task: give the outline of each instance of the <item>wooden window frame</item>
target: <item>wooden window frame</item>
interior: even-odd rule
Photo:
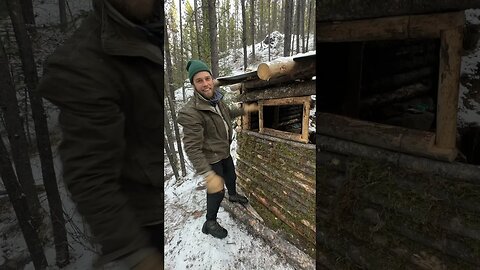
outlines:
[[[309,119],[311,96],[302,96],[300,97],[292,97],[275,99],[261,100],[258,101],[259,113],[259,133],[273,136],[296,141],[306,143],[308,143],[309,135],[308,133],[309,129]],[[264,127],[263,119],[264,109],[265,106],[284,106],[287,105],[303,105],[302,114],[302,131],[300,135],[295,133],[282,131]]]
[[[437,108],[435,142],[435,147],[448,151],[456,151],[457,110],[459,94],[459,85],[463,31],[465,20],[464,11],[419,15],[398,16],[379,18],[345,21],[323,22],[317,22],[317,42],[345,42],[387,40],[396,40],[428,38],[440,39],[439,65],[437,98]]]

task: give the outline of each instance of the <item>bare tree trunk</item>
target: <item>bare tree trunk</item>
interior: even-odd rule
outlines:
[[[2,109],[6,128],[10,144],[11,152],[13,158],[18,179],[21,184],[27,200],[29,211],[32,215],[33,221],[33,226],[37,229],[41,226],[42,222],[41,207],[36,191],[29,155],[28,145],[21,121],[16,94],[15,87],[11,77],[9,62],[5,52],[3,43],[0,38],[0,106]]]
[[[305,48],[305,0],[300,0],[301,4],[300,21],[300,33],[302,41],[302,53],[305,53],[306,49]]]
[[[182,176],[185,176],[186,174],[185,159],[183,153],[183,148],[181,142],[179,129],[177,119],[176,117],[175,106],[174,102],[172,100],[170,95],[168,95],[167,91],[165,91],[169,104],[171,114],[174,128],[176,143],[177,141],[177,147],[179,155],[180,160],[180,164],[182,172]]]
[[[164,137],[164,142],[165,150],[167,154],[167,156],[169,160],[170,164],[172,164],[172,166],[171,166],[174,173],[175,177],[177,181],[180,179],[177,167],[173,165],[175,162],[174,154],[173,153],[169,146],[168,141],[166,137]]]
[[[62,31],[66,31],[68,22],[67,23],[66,12],[66,0],[58,0],[59,6],[60,25]]]
[[[180,159],[180,163],[182,171],[182,176],[186,175],[185,159],[184,158],[183,152],[178,125],[176,118],[175,105],[173,95],[174,94],[172,85],[173,81],[173,77],[171,73],[172,67],[170,52],[169,47],[169,42],[167,29],[165,24],[165,45],[164,43],[165,51],[165,58],[167,67],[165,71],[167,79],[166,81],[167,85],[165,88],[165,94],[168,100],[174,126],[175,136]]]
[[[250,3],[251,16],[250,21],[251,31],[252,49],[252,63],[254,62],[255,58],[255,13],[254,6],[255,0],[251,0]]]
[[[194,11],[195,17],[196,37],[198,54],[199,59],[203,59],[202,58],[200,43],[200,31],[198,15],[198,10],[199,12],[197,0],[194,0],[194,7],[195,13]]]
[[[310,30],[311,20],[314,0],[310,0],[309,3],[308,17],[307,34],[306,49],[308,52],[309,48],[309,42]]]
[[[25,21],[25,23],[29,25],[29,28],[33,28],[35,25],[35,19],[34,15],[33,8],[32,0],[20,0],[21,12]]]
[[[271,42],[270,38],[271,32],[271,13],[271,0],[268,0],[268,61],[271,61],[271,50],[270,46]]]
[[[270,21],[269,25],[272,24],[272,26],[270,26],[270,31],[274,31],[276,29],[277,25],[277,14],[278,6],[280,2],[276,0],[270,0],[270,10],[271,14],[270,17]]]
[[[295,21],[296,21],[295,33],[296,35],[296,53],[298,54],[300,50],[300,44],[299,40],[300,36],[300,26],[301,28],[300,22],[301,4],[301,0],[297,0],[297,5],[295,13],[296,17]]]
[[[293,6],[293,0],[286,0],[285,5],[285,12],[284,33],[285,36],[284,41],[284,55],[285,57],[290,56],[291,31]]]
[[[32,141],[30,132],[29,115],[28,95],[28,91],[25,87],[24,92],[24,101],[25,119],[25,129],[27,141],[29,146],[32,145]]]
[[[50,209],[56,253],[56,262],[59,267],[63,266],[69,263],[69,258],[68,243],[61,199],[59,193],[53,162],[53,158],[45,112],[43,107],[42,100],[35,91],[38,81],[36,66],[33,55],[32,44],[23,23],[23,19],[19,10],[20,6],[16,4],[16,0],[7,0],[7,4],[14,29],[20,53],[25,80],[30,98],[30,102],[32,110],[32,116],[34,121],[37,145],[41,163],[43,181],[45,188]]]
[[[242,22],[243,26],[242,37],[243,50],[244,58],[244,72],[247,68],[247,50],[246,25],[246,14],[245,1],[247,0],[239,0],[241,1],[242,15]]]
[[[47,265],[47,261],[43,251],[42,245],[37,233],[36,229],[33,224],[34,224],[27,200],[21,187],[17,180],[6,148],[2,138],[0,136],[0,175],[13,207],[20,227],[22,231],[28,249],[35,268],[36,269],[46,269]]]
[[[259,2],[258,0],[259,8],[259,19],[257,35],[257,40],[263,40],[264,36],[263,35],[263,29],[265,25],[264,18],[265,17],[264,10],[264,0],[260,0]],[[268,18],[267,19],[268,21]]]
[[[181,15],[179,16],[180,26],[180,70],[182,85],[182,87],[183,101],[187,100],[186,99],[184,84],[184,70],[183,66],[184,62],[183,43],[183,22],[182,17]],[[183,1],[179,0],[179,11],[182,15],[181,6],[182,8],[182,2]]]
[[[217,26],[216,7],[215,5],[216,1],[208,1],[209,22],[210,46],[211,46],[210,53],[212,74],[214,78],[217,78],[219,74],[218,52],[217,33]]]
[[[167,111],[165,111],[164,116],[164,123],[165,135],[167,139],[168,146],[173,154],[173,162],[171,162],[172,169],[174,166],[178,171],[178,160],[176,154],[174,145],[173,140],[173,135],[172,130],[170,124],[170,122]]]

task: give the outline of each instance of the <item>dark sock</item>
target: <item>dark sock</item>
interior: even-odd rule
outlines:
[[[206,219],[209,220],[216,220],[218,211],[222,200],[223,200],[224,196],[224,192],[223,190],[221,191],[216,193],[208,194],[207,192],[207,210]]]

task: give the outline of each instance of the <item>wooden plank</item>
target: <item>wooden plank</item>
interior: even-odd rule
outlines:
[[[442,30],[455,28],[464,24],[464,17],[462,12],[450,12],[445,13],[422,15],[416,15],[392,17],[388,17],[350,21],[321,23],[317,23],[317,42],[338,42],[383,40],[417,38],[439,38]]]
[[[261,133],[282,138],[290,140],[292,140],[307,143],[308,141],[308,136],[306,141],[302,136],[302,134],[298,134],[287,132],[276,130],[268,128],[263,128],[263,130],[259,133]]]
[[[422,173],[436,175],[454,180],[462,181],[475,184],[480,184],[480,166],[473,165],[455,162],[447,162],[435,160],[428,158],[419,157],[383,149],[358,143],[323,135],[317,133],[316,146],[322,151],[326,151],[350,156],[354,156],[371,159],[372,160],[389,162],[403,168]]]
[[[285,139],[268,136],[252,131],[244,130],[243,130],[242,129],[241,133],[258,138],[260,140],[264,140],[281,143],[286,144],[292,147],[299,148],[300,151],[304,151],[301,149],[305,149],[305,151],[311,150],[315,150],[316,148],[315,144],[304,144],[297,142],[286,140]]]
[[[310,108],[310,104],[311,98],[312,97],[308,96],[308,100],[304,103],[303,108],[303,113],[302,132],[301,137],[302,141],[307,142],[308,142],[309,136],[309,122]]]
[[[250,122],[251,120],[251,114],[252,113],[248,112],[246,113],[241,117],[242,125],[242,129],[246,130],[250,130],[251,128]]]
[[[463,28],[459,27],[454,29],[443,31],[441,40],[438,91],[437,107],[436,144],[439,148],[454,149],[456,144],[457,110],[459,94],[459,84],[461,57],[463,34]]]
[[[290,97],[295,96],[307,96],[316,94],[316,80],[311,80],[303,82],[297,82],[288,84],[278,85],[273,85],[269,88],[257,90],[253,90],[243,93],[237,97],[237,101],[242,102],[248,102],[266,99],[274,99]]]
[[[259,111],[258,109],[259,117],[259,132],[262,133],[264,132],[263,115],[263,102],[258,102]]]
[[[263,106],[273,106],[288,105],[303,104],[306,102],[310,102],[310,96],[303,96],[299,97],[291,97],[276,99],[272,99],[259,101],[259,105],[261,101]]]
[[[435,133],[410,129],[359,120],[333,114],[319,112],[317,123],[317,134],[322,134],[352,141],[382,148],[420,156],[428,157],[442,160],[453,161],[456,155],[455,151],[450,149],[440,150],[435,147]]]
[[[436,38],[440,37],[440,32],[443,30],[456,28],[465,25],[464,11],[460,12],[454,12],[424,15],[410,16],[408,31],[408,36],[411,38],[416,38],[420,37],[425,38]]]
[[[476,0],[437,0],[433,1],[429,0],[398,0],[394,1],[372,0],[344,0],[340,1],[336,0],[317,0],[317,21],[333,21],[356,20],[360,19],[393,16],[397,16],[413,14],[420,14],[437,13],[455,11],[459,11],[472,8],[480,8],[480,1]]]
[[[366,41],[384,39],[404,39],[408,37],[407,28],[408,30],[408,17],[404,16],[405,17],[398,17],[380,18],[369,20],[349,21],[345,22],[325,23],[318,23],[316,32],[317,34],[317,42],[335,42],[358,41]]]

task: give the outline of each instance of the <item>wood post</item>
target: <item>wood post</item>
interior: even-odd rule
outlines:
[[[436,145],[440,148],[453,149],[456,145],[456,136],[457,114],[459,90],[459,82],[461,59],[461,55],[463,36],[463,27],[459,27],[442,31],[441,36],[440,59],[438,91],[437,116]]]

